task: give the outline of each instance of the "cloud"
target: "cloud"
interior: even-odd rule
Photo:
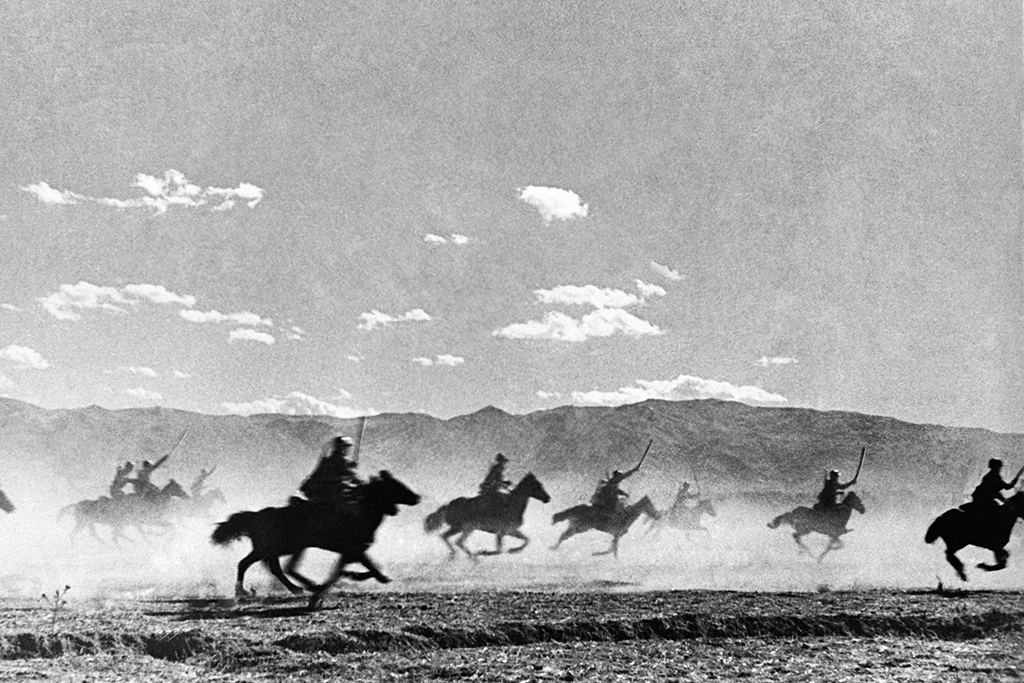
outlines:
[[[392,315],[386,314],[375,309],[368,313],[365,312],[360,314],[359,318],[363,321],[357,325],[357,329],[367,330],[371,330],[379,326],[386,326],[393,323],[410,321],[421,322],[433,320],[423,309],[413,309],[397,317]]]
[[[179,295],[168,290],[163,285],[143,284],[129,284],[124,287],[125,293],[145,299],[157,304],[179,304],[188,307],[194,306],[196,302],[196,297],[189,295]]]
[[[275,338],[270,334],[246,328],[233,330],[229,334],[229,342],[238,340],[260,342],[269,345],[275,344]]]
[[[650,264],[651,269],[656,273],[670,280],[675,281],[682,280],[684,276],[677,271],[672,269],[667,266],[658,263],[652,260]]]
[[[429,233],[425,235],[424,240],[429,243],[440,244],[444,244],[448,242],[445,237]]]
[[[562,285],[549,290],[539,289],[533,291],[540,303],[551,304],[590,305],[599,308],[621,308],[643,302],[638,296],[618,290],[607,288],[599,288],[593,285],[578,286],[568,285]]]
[[[362,362],[363,358],[362,356],[352,354],[346,356],[347,360],[351,362],[358,363]]]
[[[538,390],[536,393],[537,396],[542,399],[547,400],[557,399],[561,397],[561,392],[551,392],[543,390]]]
[[[443,365],[452,367],[463,364],[466,359],[449,354],[441,354],[432,359],[425,357],[417,357],[412,359],[412,361],[426,367],[434,365]]]
[[[151,368],[143,366],[120,366],[119,370],[133,374],[154,378],[158,377],[159,375],[156,371]]]
[[[177,304],[189,306],[195,304],[195,297],[177,294],[160,285],[144,284],[129,284],[120,290],[114,287],[99,286],[80,280],[77,284],[62,284],[57,292],[38,299],[44,309],[59,320],[81,320],[80,310],[100,309],[118,313],[128,313],[130,307],[136,306],[143,301],[147,301],[158,304]]]
[[[146,192],[144,196],[125,199],[106,197],[92,197],[68,190],[60,190],[52,187],[46,182],[31,184],[21,189],[36,196],[38,200],[46,204],[76,204],[82,202],[89,202],[118,209],[150,208],[155,216],[164,214],[172,207],[197,208],[216,202],[212,209],[221,211],[234,208],[237,200],[244,201],[249,208],[254,208],[263,198],[264,190],[250,183],[242,182],[235,188],[201,187],[189,181],[183,173],[174,169],[168,169],[161,178],[143,173],[137,173],[132,187],[139,188]]]
[[[151,402],[160,402],[164,397],[158,392],[152,391],[141,387],[124,390],[124,393],[139,399]]]
[[[788,357],[768,357],[764,356],[760,359],[752,363],[763,367],[767,367],[770,365],[781,365],[794,364],[798,362],[797,359]]]
[[[292,340],[300,341],[304,340],[305,331],[301,328],[297,326],[291,326],[288,338]]]
[[[572,191],[550,187],[532,186],[519,188],[519,199],[537,208],[546,224],[550,224],[555,219],[564,221],[576,218],[586,217],[588,212],[588,204],[582,204],[579,196]]]
[[[50,367],[49,362],[40,354],[31,348],[15,345],[10,345],[0,349],[0,358],[6,359],[15,363],[17,368],[29,369],[44,370]]]
[[[541,339],[572,342],[581,342],[592,337],[608,337],[619,333],[634,337],[654,335],[659,335],[664,332],[654,325],[618,308],[599,308],[578,320],[559,312],[548,312],[541,321],[530,321],[523,323],[516,323],[492,332],[492,335],[513,339]]]
[[[344,407],[322,400],[301,392],[294,391],[284,396],[275,396],[246,403],[221,403],[220,408],[231,414],[249,415],[265,413],[275,413],[291,415],[321,415],[342,418],[350,418],[376,414],[376,411]]]
[[[576,404],[614,406],[654,399],[668,400],[715,399],[734,401],[757,405],[782,405],[788,403],[788,399],[778,394],[774,394],[751,385],[739,386],[727,382],[712,380],[682,374],[674,379],[649,381],[637,380],[636,386],[621,388],[615,391],[572,392],[572,401]]]
[[[647,283],[637,278],[636,283],[637,287],[643,297],[660,296],[666,296],[667,292],[665,289],[657,285]]]
[[[174,377],[181,379],[186,379],[191,377],[191,375],[180,370],[175,369],[173,372]]]
[[[470,238],[464,235],[452,233],[448,238],[439,235],[428,233],[424,237],[424,241],[434,244],[448,244],[450,239],[451,243],[458,246],[463,246],[469,242]]]
[[[179,310],[179,315],[186,320],[196,323],[207,323],[211,322],[218,323],[231,323],[243,325],[255,326],[259,325],[266,326],[273,326],[271,319],[266,319],[252,312],[244,312],[225,314],[215,310],[205,312],[192,309]]]
[[[22,312],[22,309],[12,304],[4,303],[5,304],[0,304],[0,308],[13,312]]]
[[[455,245],[462,246],[466,244],[470,241],[470,237],[463,235],[454,233],[450,235],[451,240]]]

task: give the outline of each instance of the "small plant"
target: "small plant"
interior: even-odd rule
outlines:
[[[47,603],[51,612],[51,631],[55,631],[57,621],[60,614],[64,607],[68,604],[64,597],[70,589],[70,585],[65,585],[64,589],[56,589],[52,595],[42,594],[41,599]]]

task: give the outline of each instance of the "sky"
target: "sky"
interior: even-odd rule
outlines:
[[[446,419],[491,405],[518,414],[565,405],[611,406],[648,399],[718,398],[757,405],[855,411],[920,422],[1024,432],[1021,253],[1021,9],[980,3],[848,2],[536,2],[146,2],[8,2],[0,20],[0,394],[49,408],[158,406],[217,414],[272,412],[348,416],[418,411]]]

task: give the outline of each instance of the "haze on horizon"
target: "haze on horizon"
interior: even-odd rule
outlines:
[[[648,399],[716,398],[763,405],[854,411],[918,422],[1024,432],[1021,259],[1021,7],[927,5],[860,0],[835,7],[799,0],[772,4],[532,2],[476,7],[458,3],[187,3],[177,6],[99,0],[1,8],[0,169],[0,395],[50,408],[163,406],[206,413],[287,412],[338,415],[419,411],[446,418],[492,405],[516,414],[564,405],[612,405]]]

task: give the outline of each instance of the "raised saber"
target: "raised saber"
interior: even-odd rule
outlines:
[[[650,450],[653,443],[653,439],[650,439],[641,458],[637,464],[634,468],[634,471],[639,469]]]
[[[856,472],[854,477],[851,481],[851,484],[856,482],[858,480],[865,457],[866,447],[862,447],[862,450]]]
[[[353,457],[353,462],[358,463],[359,459],[359,454],[367,420],[367,416],[363,415],[360,419],[360,422],[357,439],[354,450]]]
[[[175,451],[189,431],[191,427],[187,427],[183,432],[173,447],[167,452],[167,456],[169,456]]]

